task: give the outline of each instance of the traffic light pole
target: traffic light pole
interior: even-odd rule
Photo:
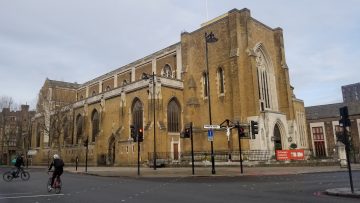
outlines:
[[[139,142],[140,138],[139,140],[139,135],[138,132],[136,136],[137,136],[138,151],[138,155],[137,160],[138,158],[137,162],[138,166],[137,165],[138,169],[138,175],[140,175],[140,140]]]
[[[242,161],[243,163],[242,157],[242,153],[241,142],[241,138],[240,133],[241,135],[240,128],[240,124],[241,123],[237,122],[238,135],[239,149],[239,153],[240,163],[241,175],[243,172],[243,165]]]
[[[191,149],[192,163],[192,172],[193,176],[195,174],[194,169],[194,157],[193,142],[193,135],[192,122],[190,122],[190,129],[191,143]]]
[[[86,151],[85,164],[85,172],[87,172],[88,160],[88,139],[87,137],[86,144]]]
[[[348,142],[345,146],[345,147],[347,162],[348,169],[349,175],[350,180],[351,192],[354,193],[354,190],[352,176],[352,171],[351,167],[349,154],[350,148],[349,144]],[[344,133],[346,133],[345,131]]]
[[[347,106],[343,106],[345,107],[340,108],[340,114],[341,118],[339,122],[340,126],[342,126],[343,139],[342,142],[344,143],[345,147],[346,156],[348,169],[350,182],[351,190],[352,193],[354,193],[353,182],[352,177],[352,173],[350,159],[349,152],[350,154],[350,145],[348,132],[347,128],[349,128],[351,124],[350,121],[348,113],[348,109]]]

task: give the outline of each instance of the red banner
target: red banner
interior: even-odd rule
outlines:
[[[295,150],[276,150],[276,159],[280,161],[291,160],[304,160],[304,150],[302,149],[299,149]]]

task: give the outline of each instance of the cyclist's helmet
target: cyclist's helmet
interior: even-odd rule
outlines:
[[[54,154],[53,157],[55,159],[59,159],[61,157],[57,154]]]

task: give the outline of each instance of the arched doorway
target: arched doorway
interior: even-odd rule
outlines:
[[[109,165],[114,165],[115,161],[116,149],[116,145],[115,138],[113,135],[110,139],[108,151],[108,160]]]
[[[274,146],[275,150],[282,150],[281,134],[279,126],[279,124],[275,124],[274,129]]]

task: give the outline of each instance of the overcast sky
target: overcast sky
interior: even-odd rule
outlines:
[[[291,84],[295,87],[296,97],[305,101],[305,106],[342,102],[341,86],[360,82],[360,66],[357,60],[360,56],[360,1],[356,0],[341,1],[337,0],[220,0],[195,0],[75,0],[0,0],[0,95],[10,96],[18,103],[36,104],[36,97],[46,78],[63,81],[83,83],[180,41],[180,33],[184,31],[190,32],[199,28],[201,23],[225,13],[234,8],[240,9],[245,8],[250,9],[252,17],[273,28],[279,27],[283,28],[287,63],[289,68]]]

